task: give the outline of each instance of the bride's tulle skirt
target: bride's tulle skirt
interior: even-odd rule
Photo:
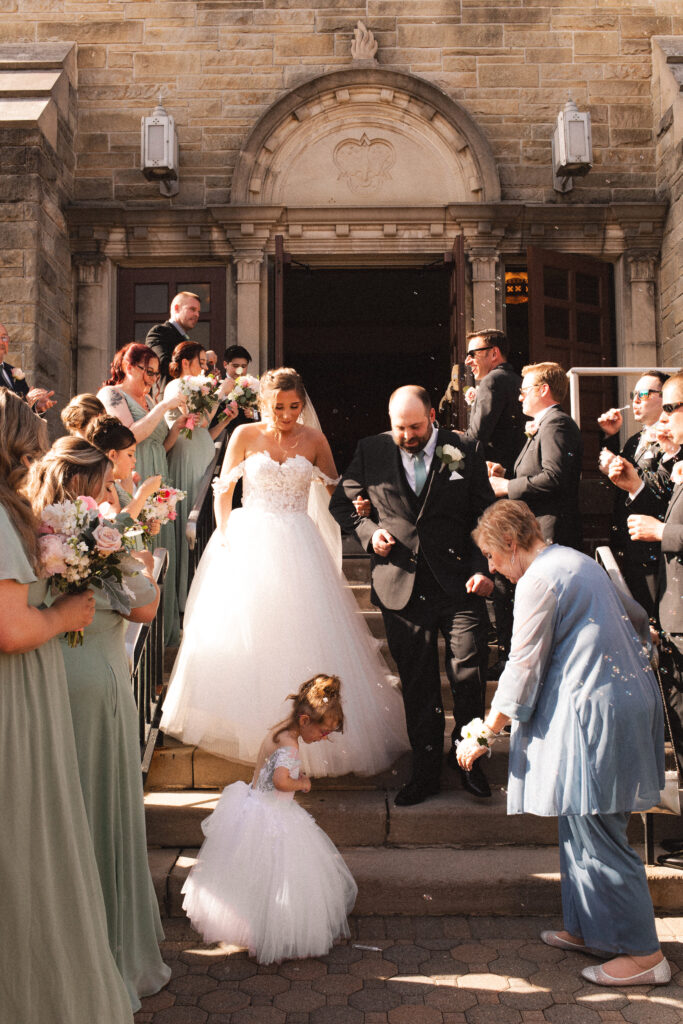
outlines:
[[[335,674],[341,678],[345,722],[343,734],[335,734],[327,740],[301,748],[303,769],[310,775],[373,774],[389,768],[399,754],[409,748],[401,696],[349,590],[344,585],[312,520],[304,512],[274,512],[251,507],[233,510],[229,518],[225,545],[216,532],[205,550],[193,582],[186,609],[183,638],[160,725],[164,731],[200,748],[240,762],[254,765],[263,739],[271,727],[288,716],[291,707],[286,700],[305,680],[318,673]]]
[[[240,781],[224,789],[215,811],[202,825],[206,836],[198,859],[183,887],[185,910],[194,928],[209,942],[222,941],[247,948],[262,963],[327,954],[337,936],[349,936],[347,918],[355,902],[357,886],[341,855],[308,813],[292,801],[291,794],[260,793]]]

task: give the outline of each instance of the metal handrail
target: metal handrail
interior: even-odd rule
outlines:
[[[189,549],[187,589],[188,593],[198,564],[202,554],[215,528],[215,517],[211,484],[219,462],[222,458],[224,443],[218,440],[215,444],[215,453],[205,472],[200,483],[195,502],[189,514],[186,526],[185,534]]]
[[[138,711],[139,731],[143,780],[147,774],[159,731],[158,726],[164,694],[164,602],[163,585],[169,561],[168,551],[164,548],[156,548],[153,553],[154,560],[153,577],[159,587],[160,599],[154,619],[149,623],[129,623],[125,637],[126,650],[131,674],[131,682]]]
[[[678,372],[681,367],[655,367],[651,366],[637,367],[573,367],[566,373],[569,380],[570,404],[570,414],[580,428],[581,424],[580,413],[580,404],[579,381],[580,376],[615,376],[619,377],[630,376],[639,376],[653,370],[671,375]]]

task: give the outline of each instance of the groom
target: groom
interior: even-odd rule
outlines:
[[[441,693],[438,639],[440,632],[446,641],[446,671],[453,697],[455,723],[452,738],[459,738],[462,726],[484,713],[487,618],[484,600],[494,589],[485,562],[469,536],[481,513],[494,500],[480,444],[437,427],[430,397],[425,389],[410,384],[393,392],[388,408],[392,431],[360,440],[351,464],[332,497],[330,510],[345,532],[355,531],[363,547],[372,554],[372,599],[382,612],[390,651],[397,664],[401,680],[408,733],[413,753],[413,775],[394,800],[400,806],[416,804],[439,792],[443,746],[444,716]],[[461,771],[464,787],[482,798],[492,794],[478,760],[470,772]],[[360,496],[369,498],[372,510],[369,518],[358,518],[352,500]],[[458,768],[452,748],[448,763]]]

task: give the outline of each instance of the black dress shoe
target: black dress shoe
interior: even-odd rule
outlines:
[[[683,853],[683,837],[679,837],[675,838],[665,838],[660,841],[659,844],[664,850],[674,853]]]
[[[492,794],[490,786],[478,761],[473,762],[471,770],[467,771],[459,766],[455,752],[452,748],[447,755],[447,763],[460,774],[461,781],[464,788],[473,795],[480,798],[490,798]]]
[[[394,802],[396,806],[410,806],[418,804],[430,797],[440,792],[440,782],[426,783],[422,783],[414,781],[410,781],[400,789],[395,798]]]

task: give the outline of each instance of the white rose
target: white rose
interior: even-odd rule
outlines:
[[[19,367],[14,367],[12,370],[12,375],[14,379],[19,380],[25,380],[25,374],[23,370]]]
[[[449,444],[445,444],[442,449],[443,454],[449,462],[459,461],[464,458],[463,454],[459,449]]]

